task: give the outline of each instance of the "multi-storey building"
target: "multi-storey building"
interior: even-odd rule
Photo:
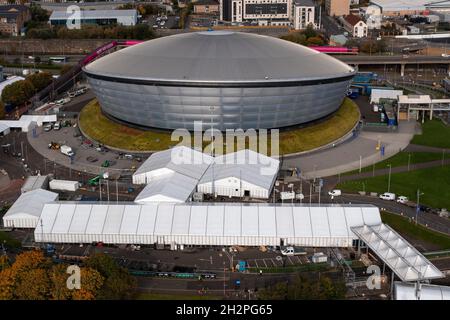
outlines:
[[[294,28],[297,30],[304,29],[311,25],[315,28],[319,27],[316,22],[315,5],[313,0],[294,0],[294,7],[293,11],[294,11],[293,17],[294,23]]]
[[[292,0],[220,0],[220,20],[229,21],[233,23],[250,22],[260,25],[269,25],[273,26],[280,25],[291,25],[292,13]]]
[[[330,16],[341,16],[348,15],[349,13],[350,4],[350,0],[326,0],[325,3],[325,7],[326,13]]]
[[[21,34],[21,29],[23,28],[25,23],[31,19],[31,15],[30,11],[28,7],[23,5],[4,5],[0,7],[0,33],[9,35],[13,36],[17,36]]]

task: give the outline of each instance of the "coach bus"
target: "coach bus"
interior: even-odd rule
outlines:
[[[58,63],[66,63],[68,59],[66,58],[68,57],[62,56],[56,56],[58,57],[54,56],[56,57],[49,57],[49,62]]]

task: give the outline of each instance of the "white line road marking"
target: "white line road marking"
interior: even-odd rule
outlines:
[[[288,255],[287,259],[288,257],[289,262],[293,265],[295,265],[295,264]]]

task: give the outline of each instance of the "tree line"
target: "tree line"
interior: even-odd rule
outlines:
[[[317,280],[313,280],[299,274],[298,274],[292,283],[284,282],[279,282],[259,291],[258,296],[259,300],[331,300],[344,299],[346,294],[346,287],[344,281],[333,281],[328,277],[323,275]]]
[[[325,39],[323,35],[314,29],[312,25],[310,23],[305,30],[294,32],[290,32],[289,34],[281,36],[280,38],[284,40],[290,41],[298,44],[306,46],[315,45],[324,45],[325,43]]]
[[[6,255],[0,256],[0,300],[105,300],[129,299],[133,297],[136,286],[136,279],[129,274],[127,270],[118,266],[112,258],[104,254],[94,254],[87,259],[80,268],[80,289],[70,289],[67,284],[70,275],[67,271],[68,264],[56,264],[40,250],[32,250],[17,255],[15,260],[12,264]]]
[[[108,26],[84,25],[79,29],[69,29],[64,26],[55,26],[51,27],[46,25],[42,25],[36,26],[28,30],[26,34],[26,38],[35,39],[112,39],[129,39],[146,40],[155,38],[155,34],[149,25],[140,24],[133,26],[114,25]]]
[[[45,72],[41,72],[39,73],[35,73],[28,76],[24,80],[20,80],[6,86],[3,90],[1,96],[1,101],[4,103],[1,106],[4,115],[4,104],[10,104],[14,106],[18,106],[23,104],[27,102],[34,94],[40,91],[49,85],[53,80],[52,74]],[[2,113],[0,110],[0,114]]]

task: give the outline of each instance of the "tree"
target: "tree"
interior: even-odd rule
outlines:
[[[0,300],[9,300],[13,299],[14,285],[15,281],[14,280],[14,272],[10,269],[12,268],[7,268],[1,271],[0,272]]]
[[[10,103],[14,105],[21,105],[25,103],[34,93],[35,89],[33,85],[30,81],[26,80],[21,80],[8,85],[3,89],[1,99],[5,103]]]
[[[307,39],[307,44],[310,45],[317,45],[319,46],[324,45],[324,41],[321,37],[315,36],[316,37],[311,37]]]
[[[95,254],[86,261],[85,265],[90,268],[97,270],[105,280],[98,292],[97,299],[128,299],[133,295],[136,285],[136,279],[130,276],[127,270],[118,266],[116,262],[110,257],[104,254]]]
[[[2,270],[10,267],[10,264],[9,259],[7,255],[4,255],[0,256],[0,271]]]
[[[46,300],[50,295],[50,283],[48,275],[46,269],[33,269],[26,272],[22,272],[16,275],[14,292],[14,296],[18,299],[23,300]]]
[[[40,91],[49,85],[53,80],[53,78],[51,74],[47,72],[38,72],[40,73],[35,73],[28,76],[26,79],[31,82],[34,87],[36,91]]]
[[[313,37],[317,37],[318,35],[318,33],[314,28],[312,24],[308,24],[307,28],[303,31],[303,33],[306,37],[308,39]]]
[[[51,264],[50,259],[44,256],[43,252],[39,250],[30,250],[32,251],[27,251],[17,255],[16,259],[11,268],[12,268],[15,273],[27,272],[33,269],[48,268]]]
[[[60,70],[60,75],[62,75],[70,71],[71,69],[72,71],[72,66],[70,65],[64,65]]]
[[[258,298],[262,300],[281,300],[285,299],[292,300],[322,300],[341,299],[345,298],[346,289],[345,284],[341,281],[334,282],[328,277],[324,276],[320,277],[320,280],[312,280],[298,274],[296,278],[291,284],[287,284],[287,282],[282,282],[259,291]]]
[[[0,299],[16,299],[39,300],[43,299],[64,300],[121,299],[126,299],[133,295],[136,283],[134,278],[129,275],[127,270],[119,267],[112,258],[105,255],[100,255],[96,256],[92,259],[91,264],[96,265],[103,273],[110,275],[107,279],[98,271],[88,266],[80,268],[81,289],[71,289],[67,288],[67,280],[70,275],[67,272],[68,265],[64,264],[53,264],[51,260],[45,257],[42,251],[35,250],[18,254],[15,262],[10,266],[4,263],[0,273]],[[5,258],[1,258],[0,263],[4,262]]]
[[[127,270],[121,268],[106,279],[101,289],[99,290],[97,298],[99,299],[112,300],[119,300],[130,299],[133,295],[136,288],[136,279],[129,275]]]

